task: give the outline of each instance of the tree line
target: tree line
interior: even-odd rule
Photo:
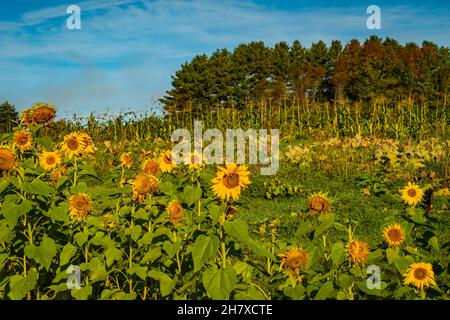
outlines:
[[[298,41],[291,43],[280,42],[269,48],[262,42],[254,42],[239,45],[232,51],[222,49],[215,51],[212,55],[200,54],[181,66],[172,77],[172,87],[160,101],[166,110],[196,110],[200,108],[221,108],[225,107],[244,108],[250,103],[271,102],[269,103],[301,104],[306,102],[381,101],[385,103],[395,103],[402,100],[417,102],[438,101],[446,104],[450,82],[450,52],[448,47],[440,47],[430,41],[424,41],[421,46],[414,43],[407,43],[403,45],[391,38],[382,39],[374,35],[362,43],[354,39],[344,45],[338,40],[332,41],[329,46],[321,40],[307,48]]]

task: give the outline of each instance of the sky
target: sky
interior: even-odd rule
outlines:
[[[35,102],[47,102],[56,105],[60,116],[95,113],[112,115],[129,110],[144,112],[159,106],[157,101],[171,86],[171,75],[185,62],[202,53],[210,54],[220,48],[227,48],[231,50],[240,44],[252,41],[263,41],[269,46],[281,41],[291,43],[298,39],[305,47],[320,40],[330,43],[334,39],[341,40],[344,44],[355,38],[362,41],[371,35],[394,38],[402,43],[429,40],[441,46],[450,47],[450,5],[447,0],[437,1],[397,1],[361,0],[357,1],[255,0],[99,0],[75,1],[71,0],[0,0],[0,102],[9,101],[19,110],[29,107]],[[381,10],[381,30],[369,30],[365,23],[370,14],[366,13],[368,5],[378,5]],[[67,19],[71,16],[65,12],[70,5],[79,5],[81,12],[81,30],[71,30],[67,29]]]

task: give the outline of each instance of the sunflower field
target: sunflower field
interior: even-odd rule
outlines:
[[[254,300],[286,299],[343,300],[394,299],[448,299],[450,295],[450,190],[450,141],[446,134],[434,137],[425,133],[412,137],[404,131],[418,124],[409,118],[411,126],[399,127],[389,136],[381,137],[375,124],[372,134],[361,134],[360,123],[345,123],[332,116],[328,127],[316,127],[316,133],[294,138],[295,127],[289,127],[280,147],[280,169],[276,176],[261,176],[257,165],[243,165],[175,164],[171,157],[172,145],[166,134],[167,130],[181,126],[179,115],[170,115],[166,120],[147,118],[146,129],[152,125],[151,137],[142,137],[139,132],[142,122],[111,122],[100,132],[95,124],[80,125],[55,123],[56,109],[51,104],[37,103],[22,113],[22,119],[13,132],[2,135],[0,145],[0,299],[27,300],[74,299],[132,299],[149,300],[172,299],[223,299]],[[444,119],[438,132],[445,133],[450,123]],[[203,159],[197,152],[185,157]],[[309,120],[315,122],[313,112]],[[301,133],[309,128],[302,126]]]

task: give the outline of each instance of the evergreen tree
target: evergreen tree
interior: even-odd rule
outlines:
[[[2,133],[11,132],[12,128],[17,125],[17,124],[19,120],[18,116],[18,112],[16,110],[14,105],[12,105],[7,101],[0,105],[0,133]]]

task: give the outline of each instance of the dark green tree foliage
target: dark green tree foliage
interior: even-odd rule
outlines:
[[[10,132],[12,128],[16,126],[18,121],[18,113],[16,110],[14,105],[12,105],[7,101],[0,105],[0,133],[3,133]]]
[[[270,102],[290,104],[304,103],[306,101],[382,101],[389,103],[405,100],[418,102],[435,101],[447,102],[450,83],[450,48],[440,47],[425,40],[420,47],[414,43],[401,44],[390,38],[382,39],[373,35],[362,44],[357,40],[352,40],[344,46],[336,40],[329,45],[322,41],[312,44],[309,48],[303,47],[298,40],[289,45],[285,42],[276,43],[273,48],[265,46],[264,42],[254,42],[240,45],[231,52],[225,49],[218,50],[209,57],[205,55],[199,55],[182,65],[173,77],[172,87],[161,101],[167,110],[192,110],[225,107],[243,108],[249,103]]]

